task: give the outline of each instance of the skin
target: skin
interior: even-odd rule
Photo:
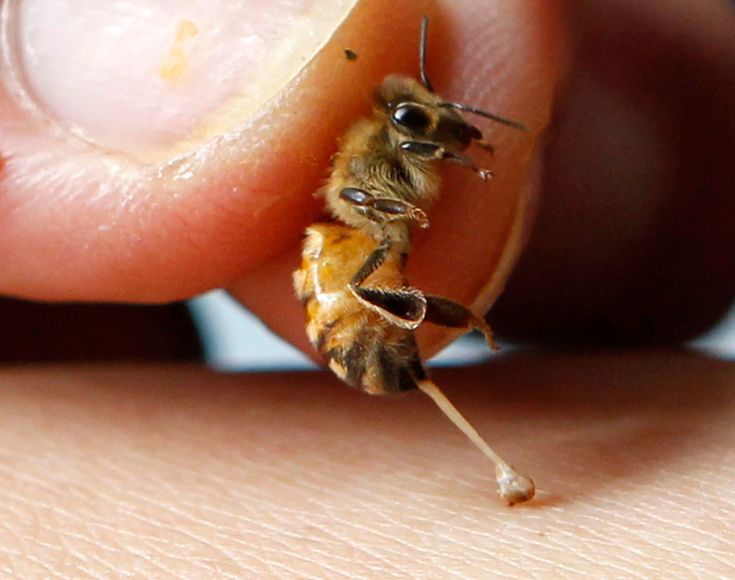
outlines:
[[[735,289],[735,230],[731,227],[735,213],[733,149],[735,145],[735,36],[731,34],[735,21],[732,2],[568,2],[574,62],[559,93],[544,165],[544,181],[537,222],[525,254],[492,316],[499,330],[519,341],[590,342],[676,342],[701,334],[732,306]]]
[[[435,378],[496,448],[535,479],[541,491],[536,508],[508,510],[496,499],[482,459],[419,394],[396,400],[371,399],[347,390],[326,374],[221,376],[198,368],[149,366],[4,369],[0,375],[2,479],[0,570],[22,576],[65,575],[335,575],[341,570],[425,576],[442,569],[449,575],[584,573],[732,576],[733,515],[733,364],[681,350],[572,355],[512,354],[483,368],[437,373]],[[431,215],[432,227],[419,241],[409,275],[418,287],[474,302],[497,267],[508,236],[497,238],[495,257],[476,260],[462,250],[498,233],[493,221],[499,198],[513,208],[524,185],[540,194],[540,220],[520,269],[495,316],[508,333],[557,339],[559,324],[540,324],[529,307],[544,298],[537,312],[561,312],[591,339],[589,320],[626,297],[622,310],[634,331],[656,328],[655,337],[677,335],[637,314],[657,303],[661,321],[691,317],[691,329],[709,325],[732,299],[731,164],[727,162],[735,145],[733,12],[725,2],[566,2],[494,2],[493,11],[469,1],[441,4],[442,29],[432,30],[432,81],[442,92],[521,119],[533,129],[526,141],[497,130],[499,153],[490,165],[502,177],[478,195],[476,176],[455,169],[445,172],[445,194]],[[413,39],[420,4],[376,1],[356,12],[286,91],[237,131],[233,146],[194,147],[194,178],[182,184],[156,172],[166,152],[136,151],[113,157],[124,170],[107,174],[110,159],[96,147],[70,142],[23,118],[7,98],[0,107],[0,260],[0,293],[34,299],[164,302],[224,284],[292,342],[304,340],[301,313],[272,300],[290,294],[289,280],[301,228],[319,212],[311,198],[339,134],[367,107],[364,97],[386,72],[415,71],[415,45],[379,42],[386,34]],[[551,122],[555,130],[543,157],[534,155],[538,134]],[[682,276],[652,275],[650,265],[677,264]],[[621,109],[627,113],[609,126],[579,132]],[[667,95],[688,104],[689,115],[673,109]],[[612,135],[615,148],[602,150],[600,135]],[[610,176],[626,175],[625,187],[611,187]],[[451,249],[464,260],[435,259]],[[345,46],[359,54],[357,62],[344,59]],[[581,171],[590,187],[574,189]],[[472,282],[460,285],[454,267]],[[109,90],[126,90],[114,78]]]
[[[535,501],[509,509],[497,498],[492,467],[419,392],[395,399],[372,398],[348,389],[327,374],[220,375],[200,368],[176,366],[78,367],[0,371],[0,453],[0,571],[22,577],[135,575],[140,577],[245,576],[407,576],[486,577],[489,571],[502,575],[732,576],[735,511],[732,500],[735,457],[730,443],[735,435],[735,365],[692,353],[654,351],[589,355],[514,353],[485,367],[437,372],[434,378],[499,452],[534,478],[539,489]]]

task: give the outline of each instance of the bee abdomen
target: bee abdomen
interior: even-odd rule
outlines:
[[[411,329],[397,323],[395,315],[390,316],[390,309],[383,311],[378,302],[376,308],[369,308],[357,299],[349,287],[350,280],[375,248],[376,242],[367,234],[359,230],[332,224],[318,224],[307,229],[301,268],[294,273],[294,287],[305,308],[307,316],[307,335],[312,345],[325,359],[334,373],[341,379],[352,386],[372,394],[382,394],[418,388],[416,382],[424,377],[416,343]],[[403,282],[400,270],[397,266],[403,260],[403,255],[391,255],[383,266],[377,283],[382,283],[393,289],[399,288]]]
[[[367,325],[362,328],[351,328],[339,320],[318,332],[314,345],[326,359],[330,368],[338,377],[349,385],[372,394],[385,394],[417,389],[417,380],[422,380],[425,376],[413,335],[408,331],[385,325]]]

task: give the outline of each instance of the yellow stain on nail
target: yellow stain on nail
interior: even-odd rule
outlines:
[[[158,72],[162,79],[172,84],[176,83],[181,80],[188,67],[187,45],[198,33],[198,29],[194,23],[188,20],[182,20],[178,25],[174,39],[170,48],[163,62],[158,68]]]

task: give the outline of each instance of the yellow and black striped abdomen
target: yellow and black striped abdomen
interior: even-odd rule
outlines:
[[[351,279],[376,246],[375,241],[361,231],[335,224],[318,224],[307,229],[301,268],[293,274],[296,291],[307,312],[307,334],[312,344],[324,357],[332,371],[341,379],[352,386],[373,394],[397,392],[417,388],[416,381],[421,380],[424,376],[413,331],[396,325],[358,300],[349,288]],[[384,287],[401,288],[404,282],[399,264],[391,257],[375,274],[377,283]]]

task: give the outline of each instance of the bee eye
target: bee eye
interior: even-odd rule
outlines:
[[[428,128],[431,122],[431,120],[425,110],[420,106],[412,104],[401,104],[396,107],[391,116],[393,122],[409,129],[413,131],[420,132]]]

